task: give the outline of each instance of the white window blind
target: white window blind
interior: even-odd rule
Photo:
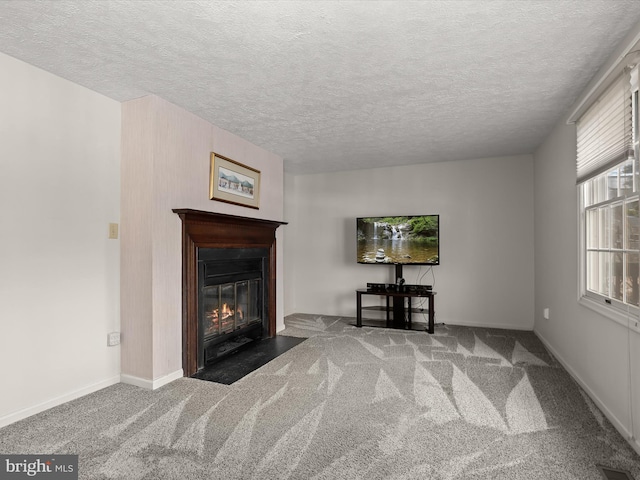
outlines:
[[[581,183],[605,171],[612,166],[628,158],[633,158],[632,129],[632,106],[628,74],[621,74],[599,98],[581,117],[577,123],[577,183]]]

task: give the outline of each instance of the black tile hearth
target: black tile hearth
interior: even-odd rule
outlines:
[[[251,342],[232,354],[217,362],[207,366],[192,376],[193,378],[230,385],[255,370],[259,368],[288,350],[301,343],[305,338],[292,337],[276,335],[276,336]]]

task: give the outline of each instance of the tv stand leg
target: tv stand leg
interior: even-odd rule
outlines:
[[[429,311],[428,314],[428,327],[427,331],[430,335],[435,333],[435,323],[434,300],[434,296],[432,293],[428,298]]]
[[[405,320],[404,315],[404,303],[404,297],[400,296],[393,296],[393,327],[397,329],[402,329],[406,328]]]
[[[388,328],[392,327],[392,324],[390,316],[390,303],[389,298],[390,298],[387,294],[386,299],[386,327]]]

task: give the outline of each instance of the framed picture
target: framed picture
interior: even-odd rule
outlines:
[[[252,208],[259,209],[260,183],[260,171],[239,163],[226,157],[212,152],[210,158],[210,199],[244,206]]]

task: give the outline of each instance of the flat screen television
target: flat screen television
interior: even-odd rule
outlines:
[[[440,258],[439,245],[439,215],[430,215],[395,216],[379,217],[365,217],[357,218],[357,262],[364,264],[426,265],[439,265]]]

